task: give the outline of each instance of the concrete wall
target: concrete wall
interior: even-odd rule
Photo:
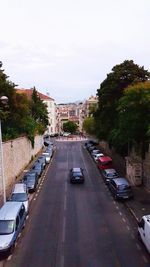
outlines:
[[[6,142],[3,143],[3,154],[4,170],[4,174],[6,186],[6,191],[9,186],[15,182],[16,178],[20,173],[28,164],[32,158],[33,157],[40,151],[43,145],[43,137],[41,136],[36,136],[35,139],[35,143],[34,148],[32,148],[31,143],[26,137],[22,137]],[[2,178],[0,173],[0,193],[2,193]]]

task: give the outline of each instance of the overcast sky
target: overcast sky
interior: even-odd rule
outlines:
[[[0,34],[0,59],[3,63],[3,67],[10,80],[18,85],[19,88],[30,88],[34,86],[41,92],[45,94],[49,92],[50,96],[54,98],[57,103],[87,99],[91,94],[95,95],[100,84],[115,65],[120,63],[127,59],[133,59],[136,64],[143,66],[150,71],[150,0],[0,0],[1,19]]]

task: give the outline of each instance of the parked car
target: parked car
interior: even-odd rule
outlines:
[[[113,168],[112,161],[112,159],[108,156],[101,156],[103,157],[99,157],[97,161],[97,165],[100,170]]]
[[[27,172],[26,173],[23,178],[24,180],[26,175],[27,177],[28,174],[31,175],[37,179],[38,182],[39,176],[38,171],[35,170],[35,169],[31,169]]]
[[[43,167],[42,163],[38,162],[37,162],[33,165],[32,169],[37,172],[37,173],[40,179],[40,175],[41,177],[43,170],[43,169],[42,165]]]
[[[15,184],[9,200],[14,202],[14,201],[18,202],[22,202],[24,204],[27,215],[29,211],[29,203],[28,192],[26,184],[22,183],[18,183],[16,184]]]
[[[67,137],[71,135],[72,134],[68,132],[64,132],[63,135],[65,137]]]
[[[32,172],[32,175],[27,175],[25,176],[23,181],[26,185],[28,190],[28,192],[35,192],[38,184],[38,179],[37,179],[35,174],[34,176]]]
[[[98,153],[100,154],[95,154],[93,157],[94,161],[97,162],[99,158],[104,156],[104,154],[102,153]]]
[[[99,154],[101,154],[101,151],[98,149],[94,149],[91,153],[92,156]]]
[[[26,212],[24,204],[20,202],[16,202],[10,201],[11,202],[7,202],[1,207],[0,212],[0,252],[11,251],[14,247],[15,242],[17,239],[21,231],[25,224],[26,216]]]
[[[38,162],[42,163],[43,168],[47,167],[46,166],[46,160],[44,155],[40,155],[42,156],[39,156],[36,162]]]
[[[47,153],[48,152],[52,154],[52,157],[54,152],[54,147],[50,145],[46,148],[45,152]]]
[[[48,151],[50,152],[43,152],[42,155],[46,157],[45,158],[46,164],[50,163],[50,162],[52,155],[52,151]]]
[[[96,147],[92,145],[93,146],[90,146],[87,148],[90,153],[92,153],[92,151],[98,149]]]
[[[24,174],[26,175],[24,175],[22,180],[23,182],[26,181],[28,176],[34,177],[37,181],[38,183],[38,176],[37,172],[36,172],[32,169],[30,170],[29,171]]]
[[[116,200],[119,199],[126,199],[133,198],[133,192],[129,183],[127,180],[127,179],[119,177],[120,178],[115,178],[111,179],[108,185],[109,185],[109,188],[113,196]]]
[[[120,177],[119,176],[115,169],[104,169],[106,170],[102,170],[102,174],[105,182],[107,185],[109,183],[111,179],[116,178]]]
[[[144,215],[138,223],[138,233],[141,240],[144,244],[149,253],[150,253],[150,215]]]
[[[74,168],[70,169],[70,183],[84,183],[84,178],[83,169],[79,167],[80,168]]]

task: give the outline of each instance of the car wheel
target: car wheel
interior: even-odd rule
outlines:
[[[10,247],[9,252],[11,255],[14,251],[15,247],[15,241],[14,244]]]

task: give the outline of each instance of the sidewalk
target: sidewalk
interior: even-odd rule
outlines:
[[[132,199],[125,202],[125,204],[128,208],[136,220],[137,221],[139,221],[143,215],[147,215],[150,214],[150,192],[143,186],[139,186],[141,187],[133,187],[134,198],[132,201]]]

